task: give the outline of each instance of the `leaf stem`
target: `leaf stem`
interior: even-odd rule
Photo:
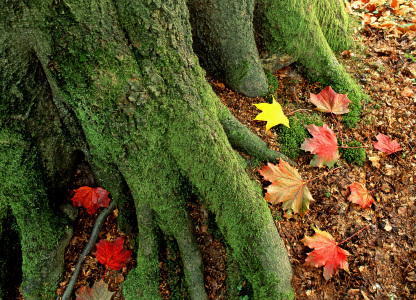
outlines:
[[[313,178],[306,181],[304,181],[304,184],[308,183],[324,175],[327,175],[332,172],[343,167],[344,166],[340,166],[340,167],[335,168],[328,171],[328,173],[319,175],[319,176]]]
[[[363,231],[364,230],[368,228],[371,224],[368,224],[368,225],[361,229],[357,232],[348,238],[338,243],[337,246],[339,246],[339,245],[344,243],[351,239],[353,237],[357,235]]]
[[[334,115],[332,111],[330,112],[333,119],[335,120],[337,128],[340,129],[340,125],[338,121]],[[340,132],[341,143],[344,144],[344,141],[341,133]],[[338,148],[340,148],[339,146]]]
[[[338,148],[342,148],[346,149],[351,148],[367,148],[368,146],[353,147],[345,146],[338,146]]]

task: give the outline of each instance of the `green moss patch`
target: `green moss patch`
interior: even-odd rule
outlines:
[[[287,126],[280,125],[277,127],[276,132],[278,135],[277,139],[279,143],[280,152],[292,159],[296,158],[303,152],[300,148],[301,143],[303,143],[306,138],[310,137],[310,136],[306,128],[306,126],[310,124],[314,124],[317,126],[322,126],[323,122],[319,114],[313,114],[309,115],[297,113],[293,116],[289,117],[290,128],[285,127]]]
[[[362,167],[366,159],[366,154],[364,148],[340,148],[339,151],[340,149],[341,158],[345,160],[347,163],[351,164],[355,164]],[[361,147],[362,145],[361,143],[355,140],[354,141],[348,142],[347,145],[349,147]]]

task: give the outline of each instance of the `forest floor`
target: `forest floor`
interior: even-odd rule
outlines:
[[[357,140],[364,145],[367,158],[363,166],[350,165],[341,159],[339,163],[340,168],[332,172],[325,168],[310,167],[311,154],[305,152],[296,160],[299,172],[304,180],[320,176],[308,185],[314,199],[307,214],[303,217],[296,215],[290,219],[285,218],[280,204],[269,205],[279,232],[285,243],[293,269],[293,286],[297,299],[416,299],[416,104],[416,32],[402,30],[394,25],[382,26],[380,15],[375,18],[371,11],[364,16],[365,26],[357,31],[355,37],[358,47],[345,52],[339,57],[349,73],[358,81],[372,101],[364,103],[360,122],[356,128],[348,129],[334,122],[329,114],[322,114],[323,121],[333,129],[337,136],[346,141]],[[224,299],[226,289],[225,276],[226,251],[220,238],[211,235],[206,225],[206,215],[198,203],[189,203],[189,210],[193,219],[198,242],[202,251],[205,267],[206,288],[211,299]],[[322,268],[304,266],[307,253],[312,251],[301,242],[305,235],[313,236],[312,226],[328,231],[339,243],[364,228],[361,233],[339,246],[351,253],[348,257],[349,273],[341,270],[329,280],[324,280]],[[313,83],[298,73],[296,67],[292,65],[279,70],[275,75],[279,83],[276,100],[282,104],[285,115],[299,109],[306,113],[314,111],[314,105],[309,102],[310,93],[318,93],[325,87],[318,83]],[[267,142],[270,148],[279,150],[276,131],[265,132],[265,122],[252,121],[260,111],[252,104],[267,102],[261,98],[249,98],[235,92],[219,81],[209,79],[214,90],[222,101],[242,123]],[[98,262],[94,255],[90,254],[86,258],[75,288],[94,282],[104,277],[111,290],[116,292],[112,299],[122,299],[120,287],[130,269],[134,267],[135,261],[131,260],[126,267],[118,271],[108,270]],[[86,244],[93,226],[96,216],[91,216],[82,208],[75,227],[74,236],[65,254],[66,266],[66,275],[57,292],[62,294],[68,283],[69,278],[79,256]],[[347,200],[350,192],[347,186],[354,182],[359,182],[365,185],[375,199],[371,207],[363,209]],[[167,268],[168,262],[179,260],[179,255],[170,250],[161,255],[160,265],[162,270],[160,292],[164,299],[173,299]],[[127,248],[132,249],[134,243],[132,237],[117,230],[117,209],[108,219],[98,239],[114,240],[118,235],[125,238]],[[399,143],[403,150],[390,156],[375,149],[373,143],[378,132],[387,135]],[[78,185],[83,171],[79,171],[74,181],[74,188]],[[352,11],[364,13],[355,6],[357,1],[351,1]],[[257,176],[257,180],[265,188],[270,184]],[[180,262],[176,275],[181,275]],[[254,173],[258,174],[261,165]]]

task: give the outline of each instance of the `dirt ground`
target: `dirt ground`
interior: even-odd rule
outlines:
[[[297,159],[298,169],[304,180],[322,176],[308,184],[314,199],[307,214],[303,217],[285,218],[280,204],[269,205],[287,249],[293,268],[293,286],[297,299],[416,299],[416,187],[416,30],[400,29],[400,24],[416,20],[412,10],[402,14],[396,13],[397,9],[412,8],[413,1],[399,1],[398,8],[385,6],[369,8],[369,4],[387,1],[350,1],[351,13],[360,15],[365,23],[354,36],[358,48],[342,53],[339,57],[349,73],[357,80],[372,101],[363,103],[363,110],[358,128],[348,129],[336,124],[330,115],[322,114],[323,119],[344,142],[356,139],[364,145],[367,158],[362,167],[347,164],[341,157],[340,168],[330,173],[327,168],[309,167],[312,155],[306,152]],[[206,212],[196,203],[189,203],[189,210],[193,219],[198,242],[204,257],[206,286],[210,299],[225,299],[226,284],[225,279],[226,252],[221,240],[211,235],[207,225]],[[339,247],[348,251],[349,272],[341,270],[329,280],[324,280],[322,268],[309,267],[304,265],[308,252],[313,251],[300,242],[305,235],[313,236],[312,225],[329,232],[339,243],[368,225],[370,226]],[[292,64],[274,74],[279,82],[276,100],[282,104],[285,115],[299,109],[306,113],[314,111],[314,105],[309,102],[310,93],[317,93],[325,87],[320,84],[307,81]],[[241,122],[268,143],[272,149],[278,150],[277,133],[265,133],[265,122],[252,121],[259,112],[252,104],[266,101],[261,98],[247,98],[229,89],[221,82],[208,78],[215,92]],[[66,274],[57,294],[62,294],[77,260],[87,241],[95,219],[81,209],[75,229],[75,234],[66,252]],[[105,269],[91,253],[85,261],[75,289],[104,277]],[[370,190],[375,190],[373,194],[375,201],[369,208],[363,209],[347,200],[350,192],[347,186],[354,182],[361,182]],[[120,285],[136,262],[132,259],[126,267],[119,271],[109,270],[105,277],[110,289],[116,292],[113,299],[122,299]],[[133,239],[117,230],[117,210],[108,219],[98,239],[114,239],[118,236],[126,237],[126,248],[133,249]],[[372,143],[378,133],[386,134],[400,144],[403,150],[391,155],[387,155],[375,149]],[[160,294],[166,299],[170,299],[171,295],[166,268],[168,260],[177,260],[180,256],[170,253],[161,255],[160,265],[162,269]],[[265,187],[270,183],[261,179],[257,172],[258,181]],[[178,276],[182,272],[179,267]]]

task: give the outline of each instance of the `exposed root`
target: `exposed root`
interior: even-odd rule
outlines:
[[[296,163],[291,160],[280,152],[275,151],[268,148],[267,144],[235,118],[227,108],[223,108],[219,114],[219,119],[223,128],[232,147],[263,162],[278,162],[281,158],[292,165],[296,165]]]

